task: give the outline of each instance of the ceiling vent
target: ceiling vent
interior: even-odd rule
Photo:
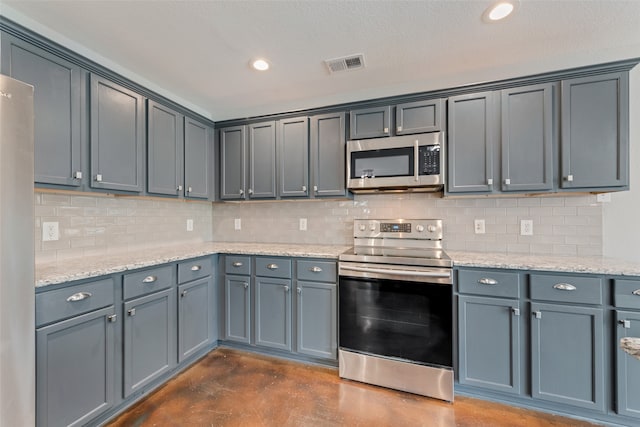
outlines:
[[[365,67],[364,60],[364,54],[354,54],[348,56],[326,60],[324,61],[330,73],[361,69]]]

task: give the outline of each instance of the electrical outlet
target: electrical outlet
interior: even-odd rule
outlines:
[[[521,220],[520,223],[520,234],[522,235],[526,235],[530,236],[533,235],[533,221],[531,220]]]
[[[193,231],[194,228],[193,219],[187,219],[186,224],[186,230],[189,231]]]
[[[612,202],[611,201],[611,194],[609,193],[599,193],[601,194],[597,194],[596,198],[597,202],[604,203]]]
[[[59,240],[59,222],[42,222],[42,241],[55,241]]]
[[[474,228],[475,234],[485,234],[485,220],[483,219],[475,219],[474,222]]]
[[[299,230],[302,231],[306,231],[307,229],[307,219],[305,218],[300,218],[299,221]]]
[[[237,230],[241,230],[241,219],[239,218],[235,218],[234,221],[234,229]]]

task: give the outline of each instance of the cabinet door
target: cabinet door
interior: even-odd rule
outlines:
[[[399,135],[420,133],[435,132],[442,130],[442,99],[433,99],[435,100],[421,101],[396,105],[396,134]]]
[[[38,426],[82,426],[114,405],[114,390],[115,334],[116,324],[109,320],[115,320],[114,307],[111,306],[41,328],[36,331],[36,414]]]
[[[278,122],[278,135],[277,135],[279,174],[279,196],[284,197],[304,197],[308,195],[309,165],[309,123],[307,117],[301,117],[290,119],[282,120]]]
[[[617,414],[640,418],[640,375],[640,360],[630,355],[620,348],[620,340],[625,337],[640,337],[640,312],[617,311],[616,315],[617,325],[616,339],[614,343],[616,351],[617,365],[616,363],[617,407]]]
[[[561,142],[561,188],[591,188],[627,186],[629,182],[628,172],[629,154],[628,130],[629,126],[628,73],[624,72],[562,81]]]
[[[312,193],[313,197],[332,196],[343,196],[347,193],[345,184],[346,176],[345,167],[346,157],[345,113],[341,112],[315,116],[311,118],[311,159]]]
[[[250,329],[251,321],[251,297],[250,276],[235,276],[227,275],[225,278],[225,339],[249,344],[251,341]]]
[[[255,282],[255,344],[268,347],[284,350],[291,351],[291,281],[286,279],[281,279],[256,277]]]
[[[363,139],[389,136],[390,132],[390,124],[391,106],[379,107],[360,109],[350,111],[350,137],[352,140],[359,139]]]
[[[81,143],[80,138],[81,72],[80,68],[49,53],[7,35],[2,34],[2,50],[1,73],[32,85],[35,89],[34,106],[35,119],[34,124],[34,162],[36,183],[65,185],[74,187],[81,185]]]
[[[518,300],[503,299],[482,297],[460,296],[458,304],[459,328],[459,383],[510,393],[519,394],[521,390],[520,373],[520,314]]]
[[[326,283],[298,281],[297,286],[297,352],[311,356],[335,360],[337,356],[337,287],[335,283]]]
[[[211,176],[213,167],[209,137],[209,128],[204,124],[189,117],[185,117],[184,124],[184,142],[185,160],[184,164],[185,176],[185,196],[190,198],[209,199],[212,195],[211,188]]]
[[[495,122],[493,92],[484,92],[475,94],[456,96],[448,99],[448,175],[447,188],[449,193],[470,192],[491,192],[493,188],[494,171],[493,156],[495,141],[494,126]]]
[[[501,191],[535,191],[551,190],[553,186],[552,136],[553,132],[553,84],[543,84],[510,89],[501,91],[502,133],[501,144],[502,174]]]
[[[124,396],[127,397],[169,371],[175,364],[176,323],[175,318],[175,289],[168,289],[163,291],[130,301],[124,304],[124,379]]]
[[[275,122],[269,122],[248,125],[249,157],[249,174],[248,197],[256,199],[261,198],[276,198],[276,135]]]
[[[157,194],[172,195],[176,196],[182,193],[181,188],[184,184],[182,180],[184,147],[183,116],[169,108],[150,100],[147,105],[148,125],[147,162],[148,166],[147,175],[147,188],[149,193]]]
[[[210,298],[210,278],[205,278],[180,286],[178,289],[178,361],[181,362],[208,345],[209,341],[211,325],[209,319],[209,311],[214,308],[209,306]]]
[[[239,126],[220,129],[220,199],[241,199],[245,197],[245,193],[246,160],[247,156],[246,149],[246,126]]]
[[[139,192],[143,190],[142,180],[143,156],[144,114],[143,96],[105,79],[91,75],[91,186],[95,188]]]
[[[602,411],[605,407],[604,391],[603,340],[603,309],[550,304],[532,303],[531,345],[532,359],[531,385],[533,398]]]

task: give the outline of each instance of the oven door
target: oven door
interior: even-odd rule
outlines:
[[[397,279],[354,277],[340,274],[339,281],[339,348],[355,352],[380,356],[432,366],[452,369],[452,285],[443,283],[430,283],[426,281],[405,281]]]

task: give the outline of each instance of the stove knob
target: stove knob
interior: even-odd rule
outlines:
[[[365,231],[366,229],[366,225],[364,224],[360,224],[359,229],[361,231]]]
[[[423,232],[424,230],[424,226],[422,225],[416,225],[416,231],[419,232]]]
[[[428,231],[433,233],[434,232],[437,230],[436,226],[432,225],[429,225],[427,228]]]

